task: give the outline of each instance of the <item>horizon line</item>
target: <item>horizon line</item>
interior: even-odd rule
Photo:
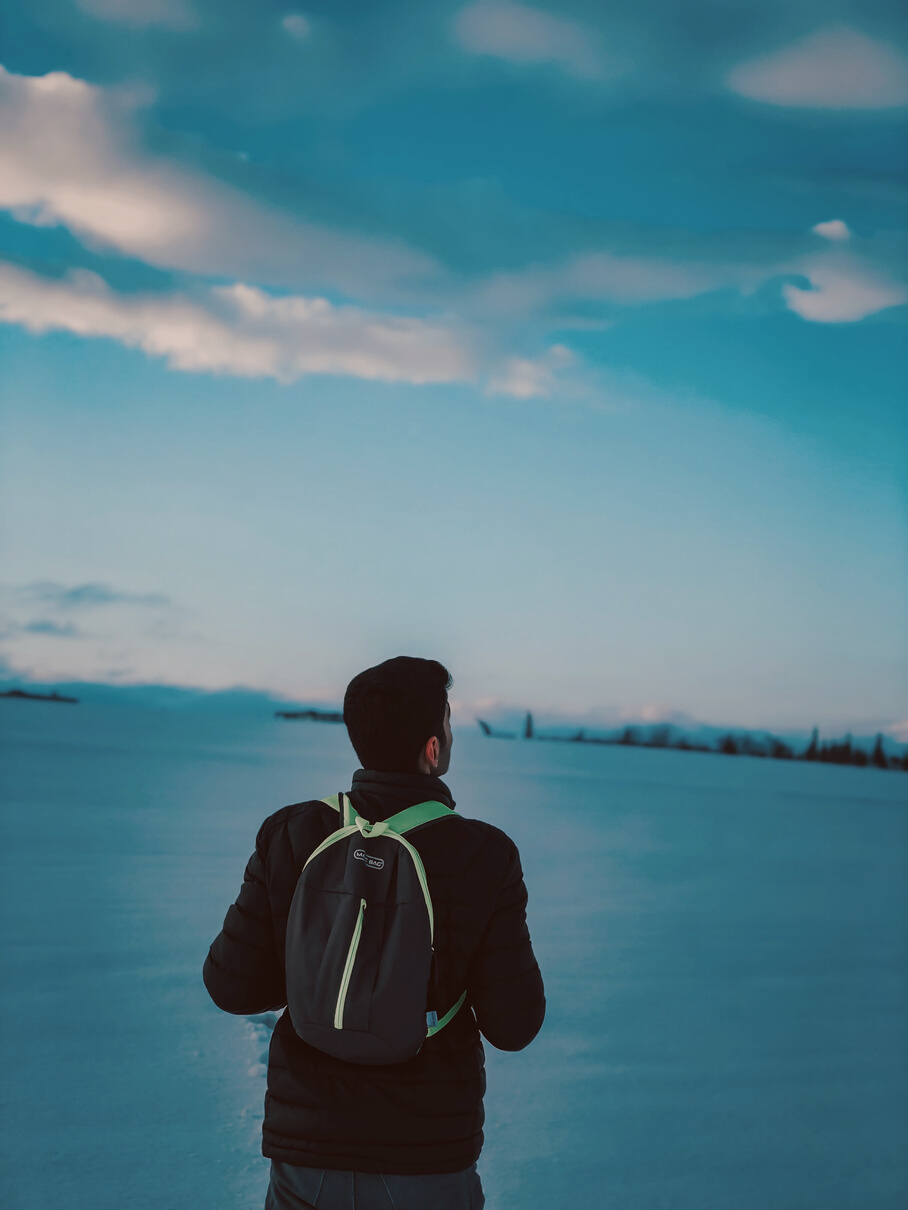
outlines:
[[[39,679],[20,674],[0,674],[0,689],[30,686],[54,689],[82,686],[116,692],[167,691],[202,697],[218,697],[248,695],[262,698],[271,703],[320,708],[337,708],[338,703],[336,698],[290,696],[280,691],[241,684],[213,688],[162,681],[109,681],[74,678]],[[813,724],[772,728],[766,726],[711,722],[687,716],[682,724],[669,716],[659,719],[638,719],[623,717],[613,722],[582,724],[573,719],[541,724],[547,728],[573,728],[593,732],[619,730],[628,726],[642,728],[668,727],[683,731],[705,729],[735,733],[799,736],[809,736],[815,729],[821,737],[826,732],[831,736],[839,732]],[[881,734],[892,743],[908,747],[908,739],[900,739],[893,731],[908,727],[908,722],[896,722],[883,726],[872,727],[865,733],[846,727],[844,734],[854,739],[869,739]],[[524,707],[502,704],[504,713],[511,715],[533,713]],[[472,713],[474,723],[478,721],[474,705],[464,704],[463,711]],[[458,720],[454,725],[461,727],[469,725]],[[503,712],[501,707],[492,707],[492,711]]]

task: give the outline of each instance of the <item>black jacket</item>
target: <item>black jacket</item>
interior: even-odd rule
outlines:
[[[447,1010],[466,988],[467,1000],[457,1015],[408,1062],[386,1066],[366,1066],[339,1061],[307,1045],[296,1034],[286,1011],[276,1024],[270,1049],[263,1135],[263,1155],[288,1163],[319,1168],[406,1174],[448,1173],[471,1167],[482,1149],[484,1058],[480,1032],[498,1049],[518,1051],[530,1043],[542,1025],[545,1007],[542,981],[526,925],[526,894],[517,848],[502,831],[482,821],[455,816],[423,827],[408,837],[421,854],[433,902],[440,1013]],[[238,899],[227,913],[223,929],[212,945],[202,975],[214,1003],[230,1013],[253,1014],[285,1007],[284,952],[287,914],[300,871],[311,851],[338,826],[338,814],[324,803],[310,801],[283,808],[262,824]],[[359,771],[354,774],[351,798],[359,814],[375,822],[428,798],[455,805],[445,784],[436,777]]]

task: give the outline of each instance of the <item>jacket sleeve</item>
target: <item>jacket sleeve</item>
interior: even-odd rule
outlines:
[[[526,920],[527,893],[517,850],[513,845],[506,877],[484,937],[471,966],[468,982],[468,991],[480,1031],[495,1048],[508,1051],[520,1050],[527,1046],[540,1030],[545,1014],[545,1001],[542,977],[532,947]]]
[[[283,1007],[286,1001],[283,969],[277,952],[266,878],[266,828],[264,824],[256,839],[256,848],[247,865],[243,883],[236,901],[228,910],[222,930],[211,946],[203,968],[204,983],[213,1001],[220,1008],[233,1014],[252,1014]]]

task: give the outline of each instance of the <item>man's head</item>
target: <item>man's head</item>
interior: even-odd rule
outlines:
[[[348,685],[344,699],[343,714],[351,742],[363,767],[383,772],[444,774],[449,766],[452,741],[447,693],[452,681],[447,669],[437,661],[400,656],[359,673]]]

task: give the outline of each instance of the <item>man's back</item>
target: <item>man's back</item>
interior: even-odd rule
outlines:
[[[334,1059],[299,1039],[285,1011],[274,1030],[269,1060],[262,1153],[274,1160],[308,1168],[411,1175],[461,1172],[476,1161],[482,1146],[482,1096],[485,1085],[480,1030],[496,1048],[520,1050],[536,1036],[544,1016],[543,987],[526,926],[526,895],[516,846],[501,830],[477,820],[454,816],[408,832],[424,863],[435,913],[435,948],[440,1012],[446,1011],[466,989],[465,1005],[442,1031],[427,1040],[414,1060],[387,1066],[357,1065]],[[254,1013],[285,1006],[284,951],[287,915],[300,871],[312,850],[338,826],[338,814],[325,804],[313,801],[284,808],[263,823],[237,904],[232,907],[205,963],[204,980],[214,1001],[227,1012]],[[420,802],[432,799],[454,806],[446,784],[433,775],[357,771],[350,796],[358,814],[374,822]]]

